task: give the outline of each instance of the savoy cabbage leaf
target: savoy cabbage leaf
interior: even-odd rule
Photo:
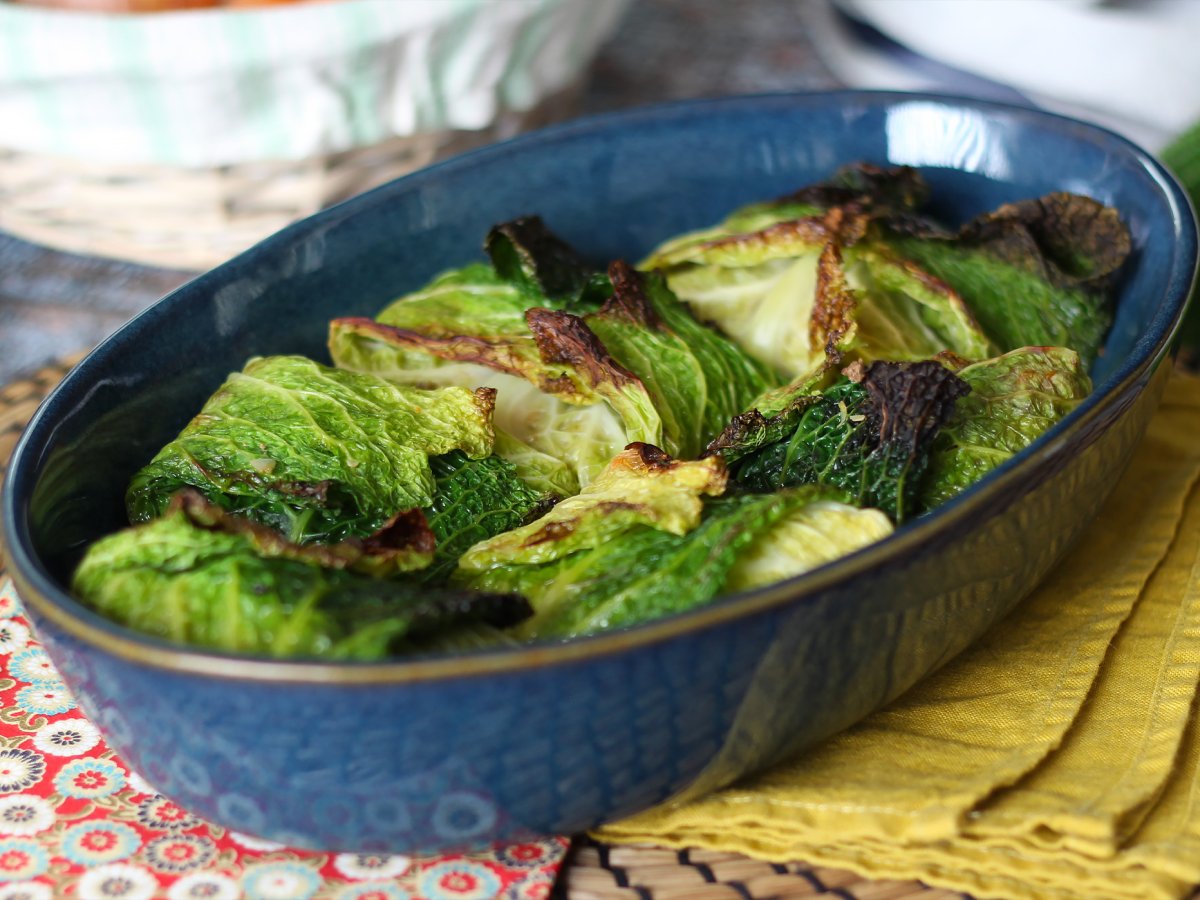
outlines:
[[[577,495],[562,501],[540,519],[472,546],[459,560],[460,572],[481,572],[499,564],[538,564],[553,561],[578,550],[592,548],[626,532],[635,525],[646,525],[675,534],[684,534],[699,523],[703,496],[719,496],[726,487],[725,465],[717,458],[689,461],[676,460],[652,445],[634,443],[615,457],[603,472]]]
[[[485,239],[485,249],[498,276],[525,291],[532,301],[529,305],[546,306],[576,312],[596,308],[612,291],[602,272],[594,268],[572,247],[552,232],[538,215],[516,219],[493,227]]]
[[[954,233],[923,222],[884,223],[881,239],[962,296],[1002,352],[1029,346],[1064,346],[1075,350],[1088,365],[1095,358],[1111,322],[1111,287],[1131,248],[1131,237],[1117,211],[1088,197],[1066,193],[1056,193],[1008,205],[973,220]]]
[[[813,369],[831,345],[859,359],[923,360],[947,349],[971,359],[989,355],[994,348],[959,295],[867,236],[873,213],[836,208],[820,215],[780,222],[754,232],[728,235],[692,246],[688,256],[655,254],[642,266],[663,272],[672,288],[700,318],[714,322],[756,358],[790,378]],[[826,327],[831,314],[842,324],[835,333]]]
[[[241,372],[233,373],[184,429],[133,477],[126,496],[130,520],[142,523],[162,513],[177,489],[193,486],[214,503],[277,529],[293,540],[332,542],[348,537],[370,537],[401,511],[429,506],[436,488],[428,457],[459,450],[476,459],[490,455],[494,438],[491,421],[494,391],[449,387],[429,390],[397,385],[373,376],[326,367],[302,357],[280,356],[252,359]]]
[[[487,569],[458,569],[454,582],[482,590],[519,593],[529,599],[535,614],[515,628],[515,633],[526,639],[563,639],[627,626],[694,609],[725,592],[729,575],[759,538],[792,512],[819,500],[841,496],[831,489],[813,486],[764,494],[744,494],[708,500],[697,526],[682,535],[630,520],[622,530],[548,562],[505,562],[495,557]]]
[[[533,309],[522,323],[523,333],[507,338],[454,337],[441,339],[367,319],[335,319],[330,326],[329,348],[335,364],[348,370],[369,373],[399,384],[487,386],[496,390],[494,421],[500,436],[495,450],[518,466],[521,477],[569,495],[588,483],[624,445],[636,441],[662,443],[662,421],[645,386],[609,355],[579,317],[546,309]]]
[[[707,451],[727,460],[734,483],[747,490],[765,493],[800,484],[821,484],[843,489],[855,505],[880,509],[899,524],[920,512],[920,490],[934,437],[969,387],[939,362],[894,363],[878,361],[849,369],[854,378],[843,378],[817,395],[800,393],[785,410],[768,418],[755,409],[736,417]]]
[[[657,273],[640,273],[621,261],[608,267],[613,295],[598,311],[583,318],[614,358],[636,375],[648,391],[663,423],[663,448],[669,455],[687,458],[696,457],[732,416],[744,408],[754,397],[777,382],[772,373],[725,336],[697,321],[671,292]]]
[[[734,592],[763,587],[802,574],[889,536],[895,530],[891,520],[880,510],[855,506],[830,497],[801,505],[784,516],[754,541],[740,556],[728,574],[724,590]]]
[[[298,547],[243,527],[231,527],[229,517],[214,521],[176,504],[154,520],[108,535],[90,546],[72,579],[72,591],[84,602],[113,621],[157,638],[223,651],[280,657],[374,660],[392,655],[397,644],[477,620],[492,626],[508,626],[529,614],[529,607],[518,597],[439,589],[411,581],[377,578],[354,570],[320,548]]]
[[[929,471],[922,489],[921,504],[930,509],[961,492],[1030,444],[1070,412],[1091,392],[1091,382],[1079,355],[1073,350],[1055,347],[1027,347],[962,368],[956,376],[970,388],[970,393],[960,399],[936,438],[931,451]]]
[[[558,498],[531,487],[519,477],[515,465],[498,456],[474,460],[459,451],[430,459],[436,485],[433,501],[424,512],[428,520],[429,529],[435,540],[431,565],[419,574],[426,583],[443,583],[455,568],[462,553],[476,543],[516,529],[545,512]]]

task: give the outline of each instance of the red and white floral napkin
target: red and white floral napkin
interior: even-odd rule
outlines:
[[[494,852],[440,857],[317,852],[294,849],[204,822],[160,795],[107,746],[97,728],[84,717],[24,617],[12,584],[0,574],[0,900],[51,900],[62,897],[84,900],[236,900],[448,900],[489,900],[496,897],[530,900],[548,897],[568,844],[566,838],[518,844]]]

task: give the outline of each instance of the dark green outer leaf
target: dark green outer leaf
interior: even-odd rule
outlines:
[[[1083,288],[1058,288],[1037,274],[1015,267],[983,250],[956,247],[950,244],[903,239],[896,242],[897,250],[913,259],[964,297],[984,330],[1003,352],[1030,345],[1071,346],[1089,361],[1095,357],[1112,321],[1106,296]]]
[[[920,226],[899,228],[892,222],[893,236],[885,239],[897,252],[913,260],[962,295],[987,334],[1006,352],[1026,346],[1067,346],[1077,351],[1087,364],[1095,357],[1111,323],[1111,286],[1132,247],[1129,233],[1116,211],[1086,197],[1061,193],[1008,205],[968,223],[955,235]]]
[[[495,392],[451,387],[430,391],[395,385],[373,376],[331,369],[301,357],[270,357],[251,360],[242,373],[233,373],[186,428],[134,477],[126,496],[131,521],[145,521],[163,512],[171,496],[182,487],[193,486],[216,504],[278,529],[294,540],[333,542],[352,536],[369,537],[400,511],[429,505],[435,488],[427,457],[459,449],[476,458],[490,455],[493,439],[490,419]]]
[[[426,511],[431,529],[436,538],[436,549],[432,565],[420,574],[425,583],[441,584],[447,580],[462,553],[478,542],[518,527],[546,512],[557,498],[533,490],[518,477],[514,466],[497,456],[473,461],[459,451],[430,460],[437,486],[432,504]]]
[[[408,510],[397,514],[375,533],[365,538],[350,537],[335,543],[296,543],[273,528],[233,514],[212,503],[196,489],[184,488],[172,497],[165,516],[180,511],[197,527],[242,536],[258,556],[287,558],[335,569],[349,568],[380,577],[426,568],[434,558],[436,538],[421,510]]]
[[[878,445],[879,418],[872,409],[868,392],[860,385],[843,379],[814,398],[804,398],[778,415],[761,421],[753,419],[754,411],[739,418],[713,446],[730,462],[733,481],[745,490],[769,492],[793,485],[820,483],[838,483],[862,503],[865,488],[857,483],[865,474],[866,460]]]
[[[878,508],[900,523],[918,512],[918,495],[932,440],[968,387],[937,361],[913,363],[875,362],[866,367],[860,384],[844,380],[825,390],[818,398],[803,397],[773,420],[752,421],[740,441],[736,424],[715,444],[715,452],[739,460],[730,467],[734,482],[746,490],[765,492],[800,484],[823,484],[843,489],[857,505]],[[782,432],[787,438],[773,440]]]
[[[368,660],[386,657],[398,639],[449,628],[463,621],[481,620],[492,625],[512,624],[529,613],[521,598],[478,595],[460,591],[441,591],[418,583],[379,579],[344,569],[333,569],[285,556],[260,557],[247,535],[197,527],[181,509],[165,516],[106,537],[91,546],[74,575],[71,589],[86,603],[114,621],[138,631],[175,642],[224,651],[270,656]]]
[[[529,296],[531,306],[545,306],[573,311],[582,311],[598,307],[610,291],[602,275],[568,244],[550,231],[538,215],[520,218],[493,227],[485,239],[485,249],[498,275],[503,279],[522,288]]]

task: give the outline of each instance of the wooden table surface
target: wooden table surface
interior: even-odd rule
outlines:
[[[596,113],[682,98],[788,90],[812,90],[839,86],[817,55],[805,31],[805,16],[819,0],[756,0],[750,5],[724,0],[636,0],[613,38],[605,45],[588,74],[579,113]],[[133,315],[190,277],[190,273],[58,252],[0,233],[0,385],[64,356],[95,345]]]

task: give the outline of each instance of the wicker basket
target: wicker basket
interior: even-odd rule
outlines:
[[[371,146],[297,160],[245,162],[207,168],[160,165],[114,165],[0,149],[0,230],[48,246],[77,253],[118,258],[164,268],[202,270],[212,267],[299,218],[425,166],[438,159],[571,115],[578,91],[572,88],[552,96],[527,113],[509,113],[499,122],[483,130],[427,133],[395,138]]]

